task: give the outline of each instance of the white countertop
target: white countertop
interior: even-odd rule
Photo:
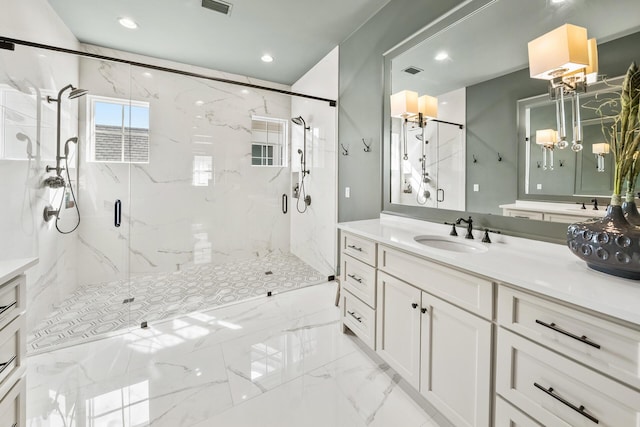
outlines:
[[[38,263],[38,258],[23,258],[19,259],[0,260],[0,286],[6,282],[16,276],[21,274],[29,268],[33,266]]]
[[[530,201],[516,200],[515,203],[505,204],[499,205],[500,208],[518,210],[537,212],[561,214],[576,216],[595,217],[601,217],[605,215],[606,211],[606,204],[609,200],[607,198],[603,198],[601,203],[605,204],[600,205],[598,210],[593,210],[593,205],[589,203],[585,203],[586,209],[581,209],[580,205],[574,204],[547,202]]]
[[[491,234],[494,243],[488,244],[488,251],[483,253],[459,253],[427,247],[412,240],[417,235],[431,234],[448,236],[451,226],[386,215],[378,219],[339,223],[338,228],[427,258],[528,290],[592,310],[613,317],[640,325],[640,281],[620,278],[595,271],[587,267],[586,263],[573,255],[566,246],[527,239]],[[482,231],[474,231],[475,243],[480,243]],[[464,226],[458,228],[459,240],[464,241]]]

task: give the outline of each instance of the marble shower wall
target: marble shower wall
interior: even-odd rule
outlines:
[[[56,115],[57,104],[45,101],[48,95],[57,96],[58,91],[68,84],[78,85],[78,59],[68,55],[19,46],[13,51],[0,50],[0,198],[3,202],[0,226],[0,259],[12,259],[26,257],[39,257],[39,263],[27,272],[27,297],[28,301],[27,326],[29,330],[51,311],[54,305],[75,289],[77,284],[75,276],[76,236],[58,234],[52,222],[44,223],[43,210],[48,204],[57,205],[64,190],[44,188],[43,179],[53,174],[45,172],[46,165],[55,165]],[[18,2],[5,2],[0,17],[0,27],[4,36],[77,49],[79,43],[44,0],[22,0]],[[61,127],[63,140],[77,133],[77,101],[65,99],[62,104]],[[73,210],[64,210],[59,226],[63,229],[73,228],[76,218]]]
[[[305,190],[311,197],[311,204],[305,213],[299,213],[295,206],[298,199],[291,199],[291,252],[320,272],[328,276],[335,274],[337,265],[337,234],[336,230],[337,210],[337,107],[331,107],[328,103],[293,97],[291,103],[293,117],[302,116],[311,128],[307,133],[307,168],[311,173],[305,177]],[[338,46],[292,86],[293,91],[338,100]],[[292,130],[292,187],[300,176],[300,160],[297,151],[303,144],[303,131],[301,126],[293,125]],[[360,150],[364,148],[361,141],[350,141],[351,149]],[[305,205],[300,201],[301,208]]]
[[[83,219],[79,232],[78,275],[80,283],[92,283],[125,278],[128,270],[135,276],[157,271],[176,271],[189,264],[226,262],[230,260],[262,257],[274,251],[289,252],[289,216],[281,212],[281,196],[289,191],[290,167],[251,167],[251,115],[288,119],[292,116],[290,96],[121,64],[84,58],[80,60],[81,85],[95,95],[142,101],[150,103],[150,163],[131,164],[87,162],[86,155],[81,155],[80,180],[80,203]],[[288,87],[185,65],[88,45],[83,48],[91,52],[231,79],[288,89]],[[113,211],[116,198],[123,201],[123,225],[119,228],[113,227]],[[197,159],[211,160],[212,170],[198,171]],[[81,134],[86,142],[86,106],[81,111]],[[203,186],[194,184],[203,173],[205,177]]]

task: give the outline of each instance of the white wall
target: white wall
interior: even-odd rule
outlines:
[[[306,192],[311,196],[311,204],[305,213],[301,214],[296,208],[297,199],[291,198],[291,252],[325,275],[335,274],[337,261],[336,257],[337,245],[336,239],[337,205],[337,107],[331,107],[328,103],[293,97],[291,103],[291,111],[292,117],[302,116],[311,128],[307,133],[307,168],[311,172],[305,179]],[[339,48],[336,47],[292,86],[293,91],[309,94],[330,99],[338,99]],[[301,175],[294,172],[300,172],[300,158],[296,151],[303,146],[302,126],[292,125],[292,161],[293,181]],[[358,144],[352,149],[361,149]],[[302,209],[304,204],[300,201],[299,205]],[[360,143],[356,141],[352,145]]]
[[[70,83],[78,84],[78,60],[73,56],[19,46],[13,51],[0,50],[0,87],[4,94],[0,102],[3,121],[0,144],[3,154],[0,160],[0,198],[3,202],[2,219],[0,223],[0,258],[40,257],[39,263],[28,272],[27,293],[29,308],[27,315],[28,330],[45,316],[59,300],[75,289],[75,257],[76,235],[63,236],[56,231],[52,223],[44,223],[42,214],[44,207],[57,197],[61,196],[62,191],[42,187],[42,181],[47,175],[45,165],[54,164],[55,148],[55,113],[57,106],[46,102],[46,95],[56,95],[61,88]],[[0,17],[0,33],[4,36],[74,49],[78,49],[78,42],[45,0],[3,1]],[[77,126],[75,102],[64,102],[63,107],[63,138],[76,132]],[[65,214],[67,221],[61,221],[61,226],[72,224],[74,217]],[[27,136],[22,140],[18,138],[19,133]]]

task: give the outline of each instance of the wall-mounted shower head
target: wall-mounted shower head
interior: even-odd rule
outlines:
[[[70,99],[75,99],[85,95],[88,93],[88,90],[83,89],[75,88],[72,87],[72,89],[68,97]]]
[[[305,130],[310,130],[310,127],[306,125],[306,121],[301,117],[303,116],[299,116],[291,119],[294,124],[301,126],[303,126]]]

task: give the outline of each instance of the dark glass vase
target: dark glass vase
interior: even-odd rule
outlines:
[[[622,206],[609,205],[606,214],[602,219],[588,221],[572,224],[568,227],[567,236],[567,243],[571,251],[577,256],[585,261],[590,268],[612,275],[636,280],[640,280],[640,228],[633,225],[626,219]]]
[[[637,208],[635,201],[630,202],[624,202],[622,205],[622,209],[624,213],[625,217],[629,223],[636,226],[640,226],[640,213]]]

